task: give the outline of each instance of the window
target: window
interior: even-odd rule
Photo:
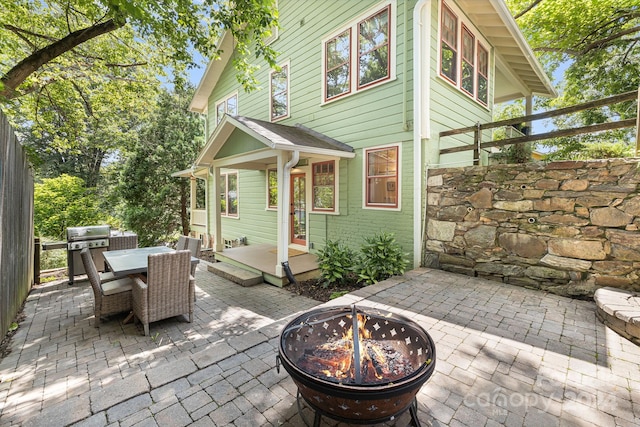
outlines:
[[[312,188],[313,196],[313,211],[335,211],[335,161],[326,161],[328,162],[314,163],[312,166],[312,180],[313,184]]]
[[[489,83],[489,50],[483,46],[489,45],[482,38],[479,33],[470,23],[458,18],[463,15],[453,6],[448,6],[443,0],[441,4],[440,43],[440,62],[439,66],[440,74],[445,80],[486,107],[488,105]]]
[[[324,87],[323,102],[327,102],[351,93],[363,89],[394,78],[394,63],[395,59],[391,50],[394,43],[394,35],[391,30],[393,26],[391,1],[383,7],[363,15],[325,40],[323,46],[323,63]]]
[[[271,111],[271,120],[274,121],[287,117],[289,114],[289,64],[281,66],[280,71],[272,71],[270,81],[271,105],[270,107]]]
[[[440,54],[441,58],[441,74],[450,80],[455,83],[457,80],[457,18],[450,9],[443,4],[442,11],[441,46],[441,50]]]
[[[237,93],[234,93],[215,103],[216,109],[216,125],[220,123],[225,113],[231,115],[238,115],[238,106]]]
[[[238,217],[238,172],[233,172],[231,173],[221,174],[220,192],[221,206],[221,216]]]
[[[268,198],[267,205],[269,209],[277,209],[278,201],[278,191],[277,170],[273,169],[269,169],[267,172],[267,190]]]
[[[398,174],[398,146],[393,146],[366,150],[366,164],[365,168],[366,178],[366,206],[370,207],[393,208],[398,208],[398,194],[399,189]]]

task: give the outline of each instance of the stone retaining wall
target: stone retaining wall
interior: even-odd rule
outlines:
[[[474,276],[480,276],[511,284],[535,288],[563,295],[578,297],[592,297],[597,288],[608,286],[639,291],[640,284],[640,158],[576,161],[432,169],[427,172],[427,218],[423,265]]]

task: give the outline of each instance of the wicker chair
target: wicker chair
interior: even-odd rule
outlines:
[[[133,281],[128,278],[111,279],[107,281],[101,279],[91,256],[90,249],[86,248],[81,251],[82,261],[94,294],[94,303],[95,327],[99,327],[101,317],[126,311],[131,311],[132,307],[132,289]]]
[[[109,245],[108,250],[112,251],[115,250],[132,249],[138,247],[138,238],[137,234],[129,234],[127,235],[117,235],[109,237]]]
[[[183,250],[187,249],[187,236],[183,235],[180,235],[177,242],[175,250]]]
[[[192,257],[199,258],[201,253],[202,241],[196,238],[186,237],[185,240],[186,240],[185,249],[189,250]],[[197,265],[195,263],[191,265],[191,275],[195,277],[195,272]]]
[[[144,336],[149,335],[149,323],[180,315],[188,315],[189,322],[193,322],[193,316],[195,292],[195,281],[190,274],[190,261],[191,253],[187,250],[149,255],[148,260],[148,266],[146,282],[139,276],[134,279],[133,294],[133,312],[135,316],[144,326]]]

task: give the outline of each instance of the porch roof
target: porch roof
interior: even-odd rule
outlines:
[[[255,150],[257,157],[253,156],[252,161],[261,160],[260,165],[271,161],[276,155],[275,150],[290,151],[298,151],[302,154],[320,156],[351,158],[355,157],[355,151],[352,147],[299,124],[291,126],[268,122],[243,116],[235,116],[225,115],[209,139],[196,160],[195,167],[211,166],[216,155],[234,131],[237,129],[249,135],[264,145],[264,150]]]

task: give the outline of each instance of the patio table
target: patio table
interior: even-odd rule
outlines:
[[[148,255],[169,252],[173,252],[174,249],[164,246],[156,246],[150,247],[136,248],[103,252],[104,259],[110,270],[117,276],[122,276],[134,274],[146,273],[148,268]],[[191,256],[191,263],[195,264],[199,263],[199,259]]]

